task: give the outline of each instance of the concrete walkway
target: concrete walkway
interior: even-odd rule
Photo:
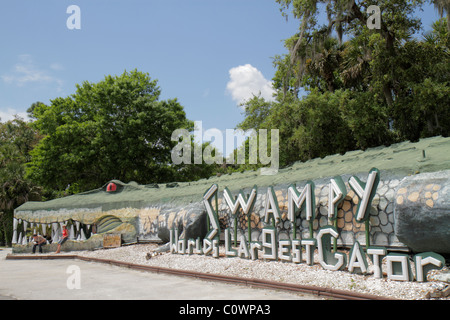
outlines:
[[[76,260],[5,260],[6,254],[11,253],[11,249],[0,249],[0,299],[37,300],[110,300],[118,299],[123,300],[211,300],[319,300],[316,296],[293,294],[286,292],[250,288],[242,286],[210,282],[188,278],[134,270],[114,266]]]

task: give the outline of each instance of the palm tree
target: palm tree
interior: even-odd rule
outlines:
[[[342,53],[343,57],[343,62],[341,65],[341,73],[340,73],[342,81],[345,87],[366,89],[364,87],[369,81],[370,74],[369,73],[369,64],[372,57],[371,50],[369,46],[359,42],[358,38],[352,38],[344,44],[344,48]]]
[[[328,91],[333,92],[336,88],[335,71],[338,70],[340,63],[342,51],[342,47],[335,38],[330,37],[326,37],[314,43],[313,43],[309,53],[310,55],[307,59],[308,65],[308,69],[314,74],[325,81]]]
[[[450,19],[449,15],[450,9],[450,1],[448,0],[431,0],[431,2],[438,11],[438,12],[442,19],[445,13],[447,16],[447,30],[450,31]]]

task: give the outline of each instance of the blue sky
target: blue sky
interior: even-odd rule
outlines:
[[[293,35],[298,29],[297,21],[291,18],[288,22],[280,15],[278,3],[272,0],[71,0],[2,0],[0,14],[0,116],[3,121],[10,120],[13,114],[26,115],[26,109],[34,102],[39,101],[49,104],[51,99],[67,96],[75,92],[75,85],[84,81],[97,82],[103,79],[105,75],[120,75],[126,70],[136,69],[148,73],[152,79],[157,79],[162,92],[161,99],[177,98],[184,107],[189,119],[203,122],[203,129],[216,128],[223,131],[228,128],[233,128],[243,120],[242,110],[238,106],[239,100],[251,96],[251,90],[261,91],[262,95],[270,95],[270,82],[275,72],[271,57],[284,53],[283,40]],[[69,30],[65,24],[71,14],[65,12],[72,3],[80,7],[81,13],[81,29]],[[426,30],[438,16],[435,9],[430,7],[424,12],[419,13]]]

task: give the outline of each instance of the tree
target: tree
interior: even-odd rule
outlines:
[[[192,129],[193,123],[187,119],[183,108],[175,98],[165,101],[159,101],[160,91],[156,80],[152,80],[147,74],[135,70],[130,72],[125,71],[121,76],[106,76],[104,80],[97,83],[84,82],[77,86],[76,93],[68,97],[52,99],[50,107],[40,103],[31,111],[35,121],[32,125],[45,136],[32,152],[32,157],[27,170],[28,176],[34,181],[48,188],[78,192],[97,188],[112,179],[142,183],[168,182],[173,173],[169,165],[171,150],[175,144],[171,140],[171,135],[174,130],[180,128]]]
[[[260,129],[270,114],[270,112],[273,107],[271,102],[265,100],[259,96],[255,96],[244,103],[240,104],[244,109],[244,114],[245,118],[244,121],[238,124],[238,128],[243,130],[254,129]]]
[[[187,163],[181,162],[183,163],[177,164],[173,163],[170,167],[170,172],[167,173],[171,177],[171,181],[185,182],[190,181],[195,181],[201,179],[208,178],[216,174],[220,171],[220,166],[214,162],[209,164],[203,156],[202,157],[202,163],[196,163],[195,158],[195,149],[197,148],[202,151],[202,155],[205,153],[205,149],[211,150],[211,156],[214,160],[216,155],[219,151],[209,142],[204,142],[201,146],[196,142],[194,140],[194,135],[190,133],[189,137],[190,141],[190,161]]]
[[[441,17],[441,19],[444,15],[444,12],[447,16],[446,18],[447,26],[447,30],[450,31],[450,18],[449,14],[450,10],[450,2],[447,0],[431,0],[431,2],[438,11]]]
[[[41,200],[41,189],[30,181],[25,178],[25,164],[30,158],[30,152],[39,140],[40,136],[30,125],[18,117],[5,123],[0,123],[0,244],[11,244],[13,213],[14,209],[29,200]]]
[[[395,70],[394,76],[397,81],[393,87],[395,101],[390,111],[394,129],[398,130],[401,137],[414,141],[420,138],[438,135],[448,136],[450,132],[450,118],[449,113],[450,97],[449,93],[450,75],[450,65],[449,34],[445,26],[445,22],[443,18],[434,23],[431,31],[424,35],[422,40],[413,39],[398,47],[398,55],[394,63],[398,66]]]
[[[300,21],[299,33],[286,42],[290,54],[291,68],[301,67],[303,63],[295,64],[305,59],[305,52],[304,47],[311,37],[317,42],[325,43],[333,31],[337,34],[339,43],[341,43],[344,36],[352,36],[357,37],[362,33],[367,33],[367,8],[374,3],[369,0],[363,0],[358,2],[354,0],[276,0],[280,5],[284,14],[292,5],[292,15]],[[395,67],[391,58],[396,55],[396,44],[407,39],[415,32],[420,29],[420,21],[412,16],[414,10],[423,4],[423,0],[411,2],[403,0],[387,0],[379,4],[382,12],[382,20],[381,29],[372,31],[379,34],[382,40],[381,44],[383,52],[383,67],[379,70],[381,90],[388,105],[392,105],[393,101],[392,90],[395,80],[390,77],[383,77],[390,74],[390,70]],[[324,11],[328,18],[328,25],[317,25],[317,16]],[[298,76],[304,76],[301,71]],[[326,6],[321,5],[326,3]]]
[[[256,97],[246,102],[246,119],[237,126],[243,130],[254,129],[263,129],[278,128],[280,137],[280,165],[285,166],[299,160],[305,161],[317,157],[323,157],[329,154],[342,153],[356,148],[357,142],[353,139],[349,125],[343,118],[342,100],[348,99],[348,95],[343,95],[341,91],[320,93],[317,88],[312,90],[310,94],[298,100],[294,95],[284,95],[282,101],[268,103],[261,98]]]
[[[406,140],[415,140],[436,135],[448,136],[450,132],[449,99],[450,68],[449,33],[443,17],[433,25],[433,30],[418,40],[416,35],[421,27],[421,21],[413,15],[426,1],[388,0],[376,2],[381,10],[381,24],[379,29],[370,29],[367,25],[368,17],[367,8],[374,3],[369,0],[276,0],[283,15],[290,14],[299,21],[298,33],[285,40],[286,54],[276,56],[273,61],[275,72],[273,86],[277,93],[275,102],[267,102],[260,98],[254,98],[244,103],[246,119],[238,126],[244,129],[258,128],[279,129],[280,139],[280,165],[286,165],[293,162],[356,149],[364,149]],[[318,23],[321,14],[328,18],[324,25]]]

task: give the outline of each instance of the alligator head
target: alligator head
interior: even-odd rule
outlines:
[[[17,252],[30,251],[27,245],[34,233],[46,236],[49,242],[56,243],[61,237],[62,225],[67,225],[69,232],[69,241],[65,243],[64,251],[79,250],[88,250],[102,247],[103,235],[108,234],[120,234],[123,243],[132,243],[138,240],[168,241],[169,229],[176,227],[182,235],[190,237],[202,236],[206,231],[206,214],[201,202],[195,203],[185,201],[181,203],[164,203],[161,199],[155,200],[157,195],[173,195],[177,193],[174,185],[166,185],[166,189],[157,185],[139,185],[133,182],[127,184],[117,180],[113,180],[98,189],[66,197],[43,202],[28,202],[15,209],[14,218],[13,251]],[[51,251],[51,246],[47,246],[44,250]]]
[[[116,180],[109,182],[102,187],[88,192],[44,202],[28,202],[16,209],[14,215],[14,227],[12,243],[16,245],[15,251],[21,251],[20,245],[26,247],[33,234],[40,234],[47,238],[51,243],[55,243],[60,239],[62,232],[62,225],[66,225],[69,231],[69,240],[75,242],[67,245],[75,250],[84,249],[92,249],[100,246],[105,233],[121,234],[123,242],[129,242],[136,239],[137,215],[136,209],[131,207],[129,201],[120,200],[120,194],[126,190],[128,185]]]

